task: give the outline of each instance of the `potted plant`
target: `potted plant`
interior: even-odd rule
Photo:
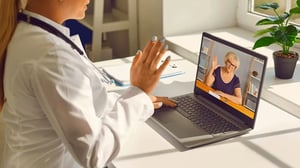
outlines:
[[[256,7],[265,10],[274,10],[274,16],[269,16],[263,19],[259,20],[256,24],[257,26],[266,25],[271,27],[260,29],[254,33],[254,37],[263,36],[257,39],[252,49],[268,46],[272,44],[276,44],[280,46],[282,50],[274,51],[273,54],[275,72],[275,76],[281,79],[289,79],[293,77],[294,72],[297,61],[299,57],[298,53],[290,50],[294,45],[296,43],[300,43],[300,39],[297,36],[299,32],[296,26],[290,24],[290,18],[295,14],[300,14],[300,0],[297,0],[296,4],[298,5],[294,8],[290,9],[290,11],[279,14],[277,10],[279,8],[279,4],[275,2],[271,3],[264,3]]]

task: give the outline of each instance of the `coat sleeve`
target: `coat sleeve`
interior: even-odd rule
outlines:
[[[139,88],[133,87],[128,88],[122,95],[114,96],[107,93],[103,87],[96,88],[102,90],[98,93],[102,95],[95,95],[93,85],[89,77],[90,71],[80,62],[69,59],[68,57],[74,57],[70,51],[61,51],[41,60],[36,64],[31,75],[32,87],[43,112],[44,112],[53,128],[67,149],[73,156],[75,160],[84,167],[101,167],[105,165],[117,156],[121,145],[131,128],[139,121],[144,121],[152,115],[154,110],[150,98],[142,91]],[[100,109],[95,101],[99,103]],[[64,55],[58,58],[57,55]],[[110,107],[105,104],[112,104]]]

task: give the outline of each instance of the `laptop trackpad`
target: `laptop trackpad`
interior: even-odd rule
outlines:
[[[183,142],[196,140],[207,139],[213,138],[213,136],[208,134],[206,131],[200,128],[195,125],[190,121],[177,112],[175,109],[168,109],[170,110],[160,111],[159,110],[154,113],[153,118],[154,119],[160,123],[165,129],[179,140]]]

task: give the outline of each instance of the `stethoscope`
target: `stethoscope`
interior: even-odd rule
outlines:
[[[19,12],[17,17],[19,21],[20,20],[21,20],[33,25],[37,26],[55,35],[60,38],[66,42],[71,45],[71,47],[77,51],[80,55],[84,55],[84,52],[71,40],[65,35],[57,29],[51,25],[41,20],[25,14],[21,12]]]

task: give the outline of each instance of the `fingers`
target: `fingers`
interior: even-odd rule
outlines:
[[[152,68],[156,68],[157,65],[163,55],[167,50],[168,48],[166,44],[165,46],[165,38],[163,38],[159,40],[158,39],[156,36],[153,36],[151,41],[148,43],[143,52],[144,58],[143,56],[143,61],[146,65],[151,67]]]
[[[168,56],[162,64],[161,66],[160,64],[160,66],[157,71],[158,71],[159,74],[163,74],[162,73],[168,65],[170,61],[170,58],[172,57]]]
[[[148,42],[143,50],[143,53],[144,57],[143,55],[142,61],[145,62],[146,61],[149,54],[153,46],[157,43],[158,39],[157,36],[153,36],[151,40]]]
[[[177,103],[173,100],[168,98],[168,97],[164,97],[160,100],[162,101],[164,105],[171,107],[176,107],[177,105]]]
[[[142,55],[142,51],[140,50],[138,50],[134,58],[133,59],[132,66],[136,65],[139,60],[140,60]]]
[[[151,66],[153,59],[154,61],[157,57],[163,55],[160,53],[164,53],[165,52],[164,47],[165,40],[166,39],[162,38],[153,45],[149,53],[148,59],[146,60],[148,64],[149,63]]]
[[[163,105],[163,103],[161,102],[155,102],[153,103],[154,109],[158,109],[162,107]]]
[[[177,105],[177,104],[174,100],[170,99],[167,97],[152,96],[151,99],[153,103],[155,109],[162,107],[162,105],[165,105],[171,107],[176,107]]]
[[[168,45],[163,45],[161,49],[160,47],[160,51],[158,56],[153,59],[151,66],[154,68],[156,68],[156,67],[161,60],[161,59],[165,53],[166,53],[168,49]],[[166,59],[171,59],[169,57]]]

